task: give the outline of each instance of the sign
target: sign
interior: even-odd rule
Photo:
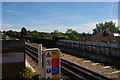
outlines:
[[[49,67],[46,71],[48,74],[51,73],[51,69]]]
[[[51,80],[52,72],[52,60],[51,51],[47,51],[44,55],[45,55],[44,60],[44,64],[45,68],[44,71],[45,69],[44,73],[46,77],[45,78],[49,80],[50,78]]]
[[[60,77],[60,61],[59,63],[60,59],[60,52],[57,50],[53,50],[52,53],[52,78],[56,80],[58,80]]]
[[[50,52],[48,52],[46,57],[51,57]]]
[[[55,67],[52,67],[52,75],[60,74],[59,73],[59,66]]]
[[[56,59],[52,59],[52,67],[59,66],[59,58],[54,58]]]
[[[57,58],[59,58],[59,51],[52,51],[52,59]]]
[[[58,79],[56,80],[60,79],[60,73],[61,75],[60,66],[61,66],[60,61],[60,50],[58,48],[55,48],[51,49],[47,49],[45,50],[43,58],[45,59],[43,59],[44,61],[44,76],[47,80],[51,80],[49,79],[53,80],[54,78],[54,80]]]
[[[47,60],[47,65],[50,66],[51,64],[51,60]]]
[[[60,79],[60,74],[55,74],[57,75],[52,75],[52,79],[59,80],[60,80],[59,77]]]

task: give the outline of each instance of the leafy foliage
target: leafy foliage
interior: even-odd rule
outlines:
[[[37,37],[35,38],[45,39],[45,34],[43,33],[41,33],[36,30],[35,30],[33,31],[32,32],[32,36],[30,37]]]
[[[39,32],[36,30],[32,31],[28,30],[27,32],[26,28],[22,27],[24,28],[21,28],[21,32],[16,32],[11,30],[7,31],[3,31],[3,33],[7,34],[8,33],[13,35],[18,36],[21,34],[21,36],[25,36],[37,38],[44,39],[52,39],[50,40],[54,39],[58,40],[57,39],[73,40],[75,40],[79,41],[82,34],[82,37],[88,37],[91,35],[88,33],[84,33],[84,32],[80,34],[76,31],[71,29],[67,29],[66,33],[59,32],[58,30],[54,30],[54,32],[49,33]]]
[[[63,36],[62,32],[57,31],[59,30],[54,30],[53,34],[55,35],[53,36]]]
[[[26,65],[25,70],[24,68],[22,72],[20,72],[20,79],[23,80],[29,80],[27,79],[33,80],[33,72],[31,68],[27,66]]]
[[[7,34],[7,31],[3,31],[4,34]]]
[[[20,31],[21,36],[26,36],[27,35],[27,31],[26,28],[22,27],[21,32]]]
[[[106,30],[107,27],[109,27],[109,31],[118,31],[119,30],[118,27],[116,27],[114,22],[112,21],[110,21],[108,22],[96,24],[96,28],[94,29],[93,30],[93,34],[95,34],[102,31],[102,32]]]
[[[49,35],[51,40],[52,39],[54,38],[52,37],[57,37],[62,36],[60,37],[64,36],[63,33],[58,31],[59,30],[54,30],[54,32],[51,32]]]
[[[67,29],[66,34],[67,36],[64,38],[67,40],[78,40],[79,33],[76,31],[71,29]]]
[[[17,35],[16,31],[8,30],[10,31],[4,31],[2,32],[6,35],[13,35],[11,36]]]
[[[34,37],[39,38],[40,36],[38,31],[34,30],[32,33],[32,37]]]

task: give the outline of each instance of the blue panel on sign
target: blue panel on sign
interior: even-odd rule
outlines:
[[[55,66],[57,67],[52,67],[52,75],[59,74],[59,66]]]
[[[49,68],[46,70],[48,74],[51,73],[51,69]]]

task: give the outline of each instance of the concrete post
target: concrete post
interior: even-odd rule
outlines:
[[[42,80],[42,44],[38,44],[38,60],[39,72],[39,80]]]

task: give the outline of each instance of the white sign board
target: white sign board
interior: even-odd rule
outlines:
[[[44,55],[43,59],[44,65],[44,78],[47,80],[59,80],[60,78],[61,71],[60,70],[61,65],[60,62],[60,50],[58,48],[55,48],[51,49],[46,49],[43,55]]]

